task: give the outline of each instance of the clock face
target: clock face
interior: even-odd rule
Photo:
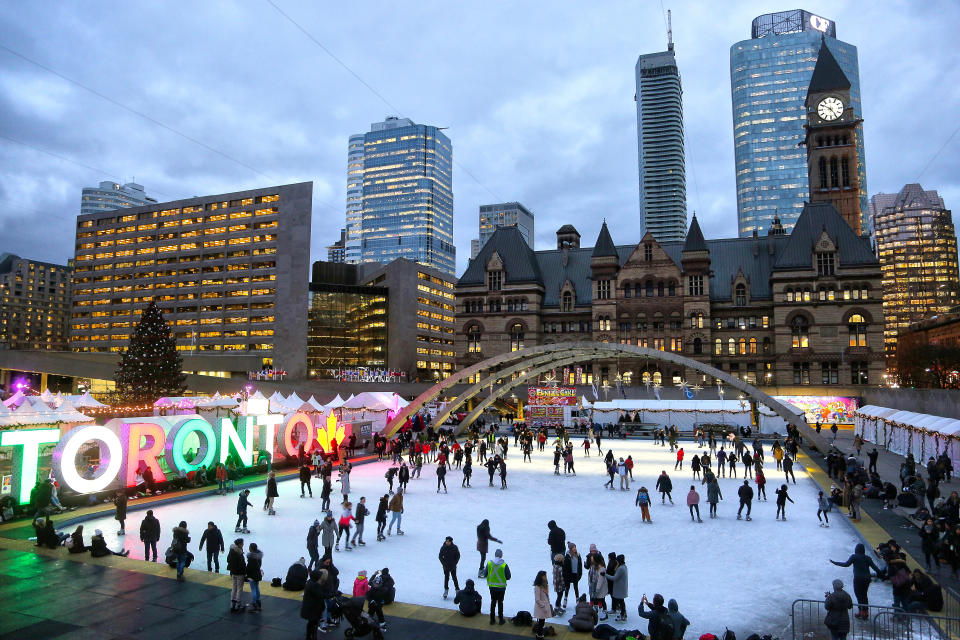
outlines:
[[[821,119],[828,121],[836,120],[842,115],[844,108],[843,102],[838,98],[830,95],[819,102],[817,108],[817,112]]]

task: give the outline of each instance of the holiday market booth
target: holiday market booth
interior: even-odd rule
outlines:
[[[868,442],[872,442],[902,456],[912,453],[915,459],[922,464],[931,456],[937,457],[945,450],[955,466],[960,465],[960,420],[928,414],[923,414],[866,404],[855,412],[855,432]]]
[[[752,426],[750,402],[743,400],[675,400],[635,399],[618,399],[605,402],[589,402],[585,397],[580,400],[584,409],[592,410],[593,422],[603,425],[625,421],[655,428],[677,427],[681,431],[691,431],[703,425],[721,425],[735,428]],[[759,405],[759,429],[763,433],[786,433],[786,421],[765,405]],[[800,416],[803,409],[787,405]]]

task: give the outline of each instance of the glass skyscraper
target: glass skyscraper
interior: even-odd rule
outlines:
[[[388,117],[385,121],[372,124],[370,132],[351,136],[349,149],[346,260],[351,263],[373,261],[386,264],[398,258],[404,258],[453,274],[455,270],[455,251],[453,235],[452,152],[450,140],[437,127],[417,124],[406,118]]]
[[[836,26],[833,21],[802,10],[794,10],[760,16],[752,22],[751,39],[735,43],[730,49],[730,62],[739,236],[751,236],[754,230],[765,233],[776,215],[789,233],[809,196],[807,153],[804,148],[806,113],[804,103],[822,38],[826,42],[851,84],[850,93],[854,114],[862,119],[857,51],[856,47],[836,39]],[[859,165],[860,209],[863,213],[862,229],[871,230],[868,211],[865,160],[862,127],[857,139]]]
[[[488,205],[481,205],[479,209],[479,237],[471,241],[471,259],[475,258],[486,243],[497,229],[501,227],[516,226],[529,247],[534,248],[534,214],[518,202],[511,202]]]
[[[637,113],[640,206],[640,238],[649,230],[658,241],[681,241],[685,238],[687,225],[682,87],[671,38],[667,51],[639,56],[635,69]]]
[[[81,215],[105,212],[127,207],[132,207],[152,204],[157,202],[156,199],[146,196],[143,185],[131,182],[122,185],[111,181],[103,181],[96,187],[87,187],[82,189]]]

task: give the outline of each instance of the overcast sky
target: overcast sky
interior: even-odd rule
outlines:
[[[347,139],[387,115],[401,115],[422,123],[448,127],[454,154],[455,233],[459,273],[465,269],[481,203],[519,200],[536,214],[537,248],[554,247],[557,227],[572,222],[591,245],[605,217],[617,244],[637,242],[638,191],[634,69],[637,55],[666,48],[664,19],[659,1],[469,1],[348,2],[272,1],[393,106],[389,106],[267,2],[166,2],[6,2],[0,8],[0,250],[60,263],[73,255],[74,227],[82,188],[103,180],[138,181],[159,201],[309,180],[314,181],[312,257],[320,260],[344,223]],[[748,2],[669,2],[684,92],[688,208],[697,212],[707,238],[737,235],[729,65],[729,46],[750,36],[750,21],[759,14],[802,7],[836,21],[838,38],[859,47],[869,194],[894,191],[919,178],[925,188],[938,189],[949,207],[960,209],[960,134],[921,172],[960,123],[960,4],[954,0],[914,2],[812,2],[803,5]],[[96,91],[105,99],[13,54],[11,50]],[[112,99],[203,144],[197,144],[113,103]]]

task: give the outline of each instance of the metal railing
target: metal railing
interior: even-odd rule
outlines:
[[[960,616],[956,615],[960,607],[956,592],[951,591],[945,601],[944,611],[935,614],[907,613],[891,606],[869,605],[867,619],[853,618],[854,614],[860,610],[856,603],[849,614],[851,619],[847,640],[960,640]],[[799,599],[793,602],[791,612],[792,640],[830,640],[832,633],[822,624],[826,614],[823,601]]]
[[[873,628],[874,638],[881,638],[893,640],[953,640],[960,637],[960,618],[954,617],[947,618],[920,613],[893,612],[885,611],[876,614],[873,619]]]
[[[791,609],[792,640],[831,640],[830,631],[824,626],[823,621],[827,613],[823,601],[799,599],[793,602]],[[877,638],[885,638],[885,636],[876,636],[872,622],[874,617],[884,613],[897,613],[896,609],[891,606],[873,605],[867,605],[868,615],[866,620],[854,618],[853,614],[859,611],[859,606],[855,604],[850,614],[851,622],[847,640],[873,640]]]
[[[943,587],[944,595],[944,606],[943,611],[936,614],[936,615],[948,618],[960,618],[960,593],[949,587]]]

